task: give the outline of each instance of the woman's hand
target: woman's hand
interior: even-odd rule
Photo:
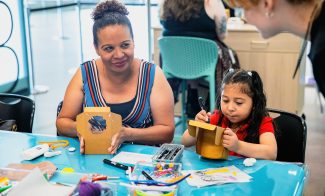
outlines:
[[[239,147],[239,141],[237,136],[236,133],[233,132],[230,128],[226,128],[223,134],[223,141],[222,145],[229,150],[234,152],[238,152],[237,151]]]
[[[205,110],[202,110],[195,116],[195,120],[205,122],[209,122],[209,117],[210,119],[211,114],[209,111],[208,114]]]
[[[111,154],[115,154],[117,150],[124,141],[126,141],[127,135],[128,135],[125,127],[121,127],[123,128],[117,133],[113,135],[111,145],[108,149],[108,153]]]
[[[85,142],[83,137],[78,133],[78,136],[80,144],[80,153],[83,154],[84,154],[85,150]]]

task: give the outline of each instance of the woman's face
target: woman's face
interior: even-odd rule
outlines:
[[[134,43],[128,26],[124,25],[111,25],[101,29],[97,32],[98,40],[98,45],[99,46],[95,47],[97,53],[100,57],[105,66],[111,71],[116,73],[125,71],[130,68],[134,58]]]
[[[222,112],[227,118],[231,122],[235,124],[240,123],[247,119],[249,116],[252,110],[253,106],[253,101],[251,97],[246,94],[242,92],[242,88],[247,88],[247,86],[242,86],[246,84],[225,84],[221,96],[221,108]]]
[[[267,12],[263,4],[263,1],[259,1],[261,2],[256,6],[253,6],[244,10],[244,14],[245,18],[249,24],[256,26],[259,31],[262,35],[263,38],[269,38],[279,33],[277,26],[274,19],[275,16],[272,16],[273,12],[272,14],[271,12],[269,16],[267,16]]]

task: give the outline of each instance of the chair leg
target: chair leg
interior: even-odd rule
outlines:
[[[181,84],[181,94],[182,92],[181,99],[181,114],[180,119],[175,125],[175,132],[177,128],[178,130],[178,126],[181,125],[181,130],[180,135],[174,135],[174,139],[173,142],[176,143],[181,143],[181,141],[182,135],[186,128],[187,117],[186,114],[186,100],[187,84],[186,80],[182,80]]]
[[[209,83],[210,99],[210,112],[213,112],[215,109],[215,99],[216,95],[215,88],[215,78],[211,77],[210,79],[209,77]]]
[[[183,131],[185,131],[186,127],[186,123],[187,119],[186,114],[186,96],[187,82],[186,80],[182,80],[181,86],[182,90],[182,117],[181,115],[182,127]]]
[[[187,119],[186,110],[186,96],[187,88],[187,84],[186,80],[182,80],[181,85],[180,83],[181,89],[181,114],[180,119],[175,125],[175,127],[177,127],[181,124],[182,127],[181,127],[184,131],[186,128],[186,123]]]

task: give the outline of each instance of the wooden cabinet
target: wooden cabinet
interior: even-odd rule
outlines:
[[[300,68],[294,80],[292,78],[299,54],[301,43],[302,45],[301,39],[293,35],[286,33],[281,34],[269,39],[263,39],[255,27],[248,25],[232,26],[228,24],[228,34],[225,42],[237,52],[239,59],[242,68],[248,70],[254,70],[258,72],[263,80],[264,88],[267,98],[267,107],[279,109],[295,113],[301,113],[304,101],[304,81],[305,65],[303,60]],[[154,27],[154,62],[159,65],[159,49],[157,40],[161,32],[161,27]]]
[[[153,49],[153,59],[154,63],[160,66],[159,58],[160,54],[159,46],[158,41],[158,39],[161,35],[162,29],[159,25],[158,27],[153,27],[154,39],[153,46],[154,44]]]

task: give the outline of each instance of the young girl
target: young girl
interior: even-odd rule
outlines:
[[[222,145],[230,151],[230,155],[233,155],[265,159],[275,160],[277,153],[277,147],[272,120],[272,118],[268,116],[266,109],[266,97],[263,90],[263,85],[260,77],[257,72],[253,71],[249,72],[242,70],[236,70],[230,69],[223,79],[218,99],[217,110],[212,115],[203,110],[202,110],[196,115],[195,120],[207,122],[210,118],[210,123],[216,125],[226,128],[223,137]],[[186,130],[182,138],[182,144],[189,146],[195,145],[197,139],[191,136],[190,137],[188,130]]]

